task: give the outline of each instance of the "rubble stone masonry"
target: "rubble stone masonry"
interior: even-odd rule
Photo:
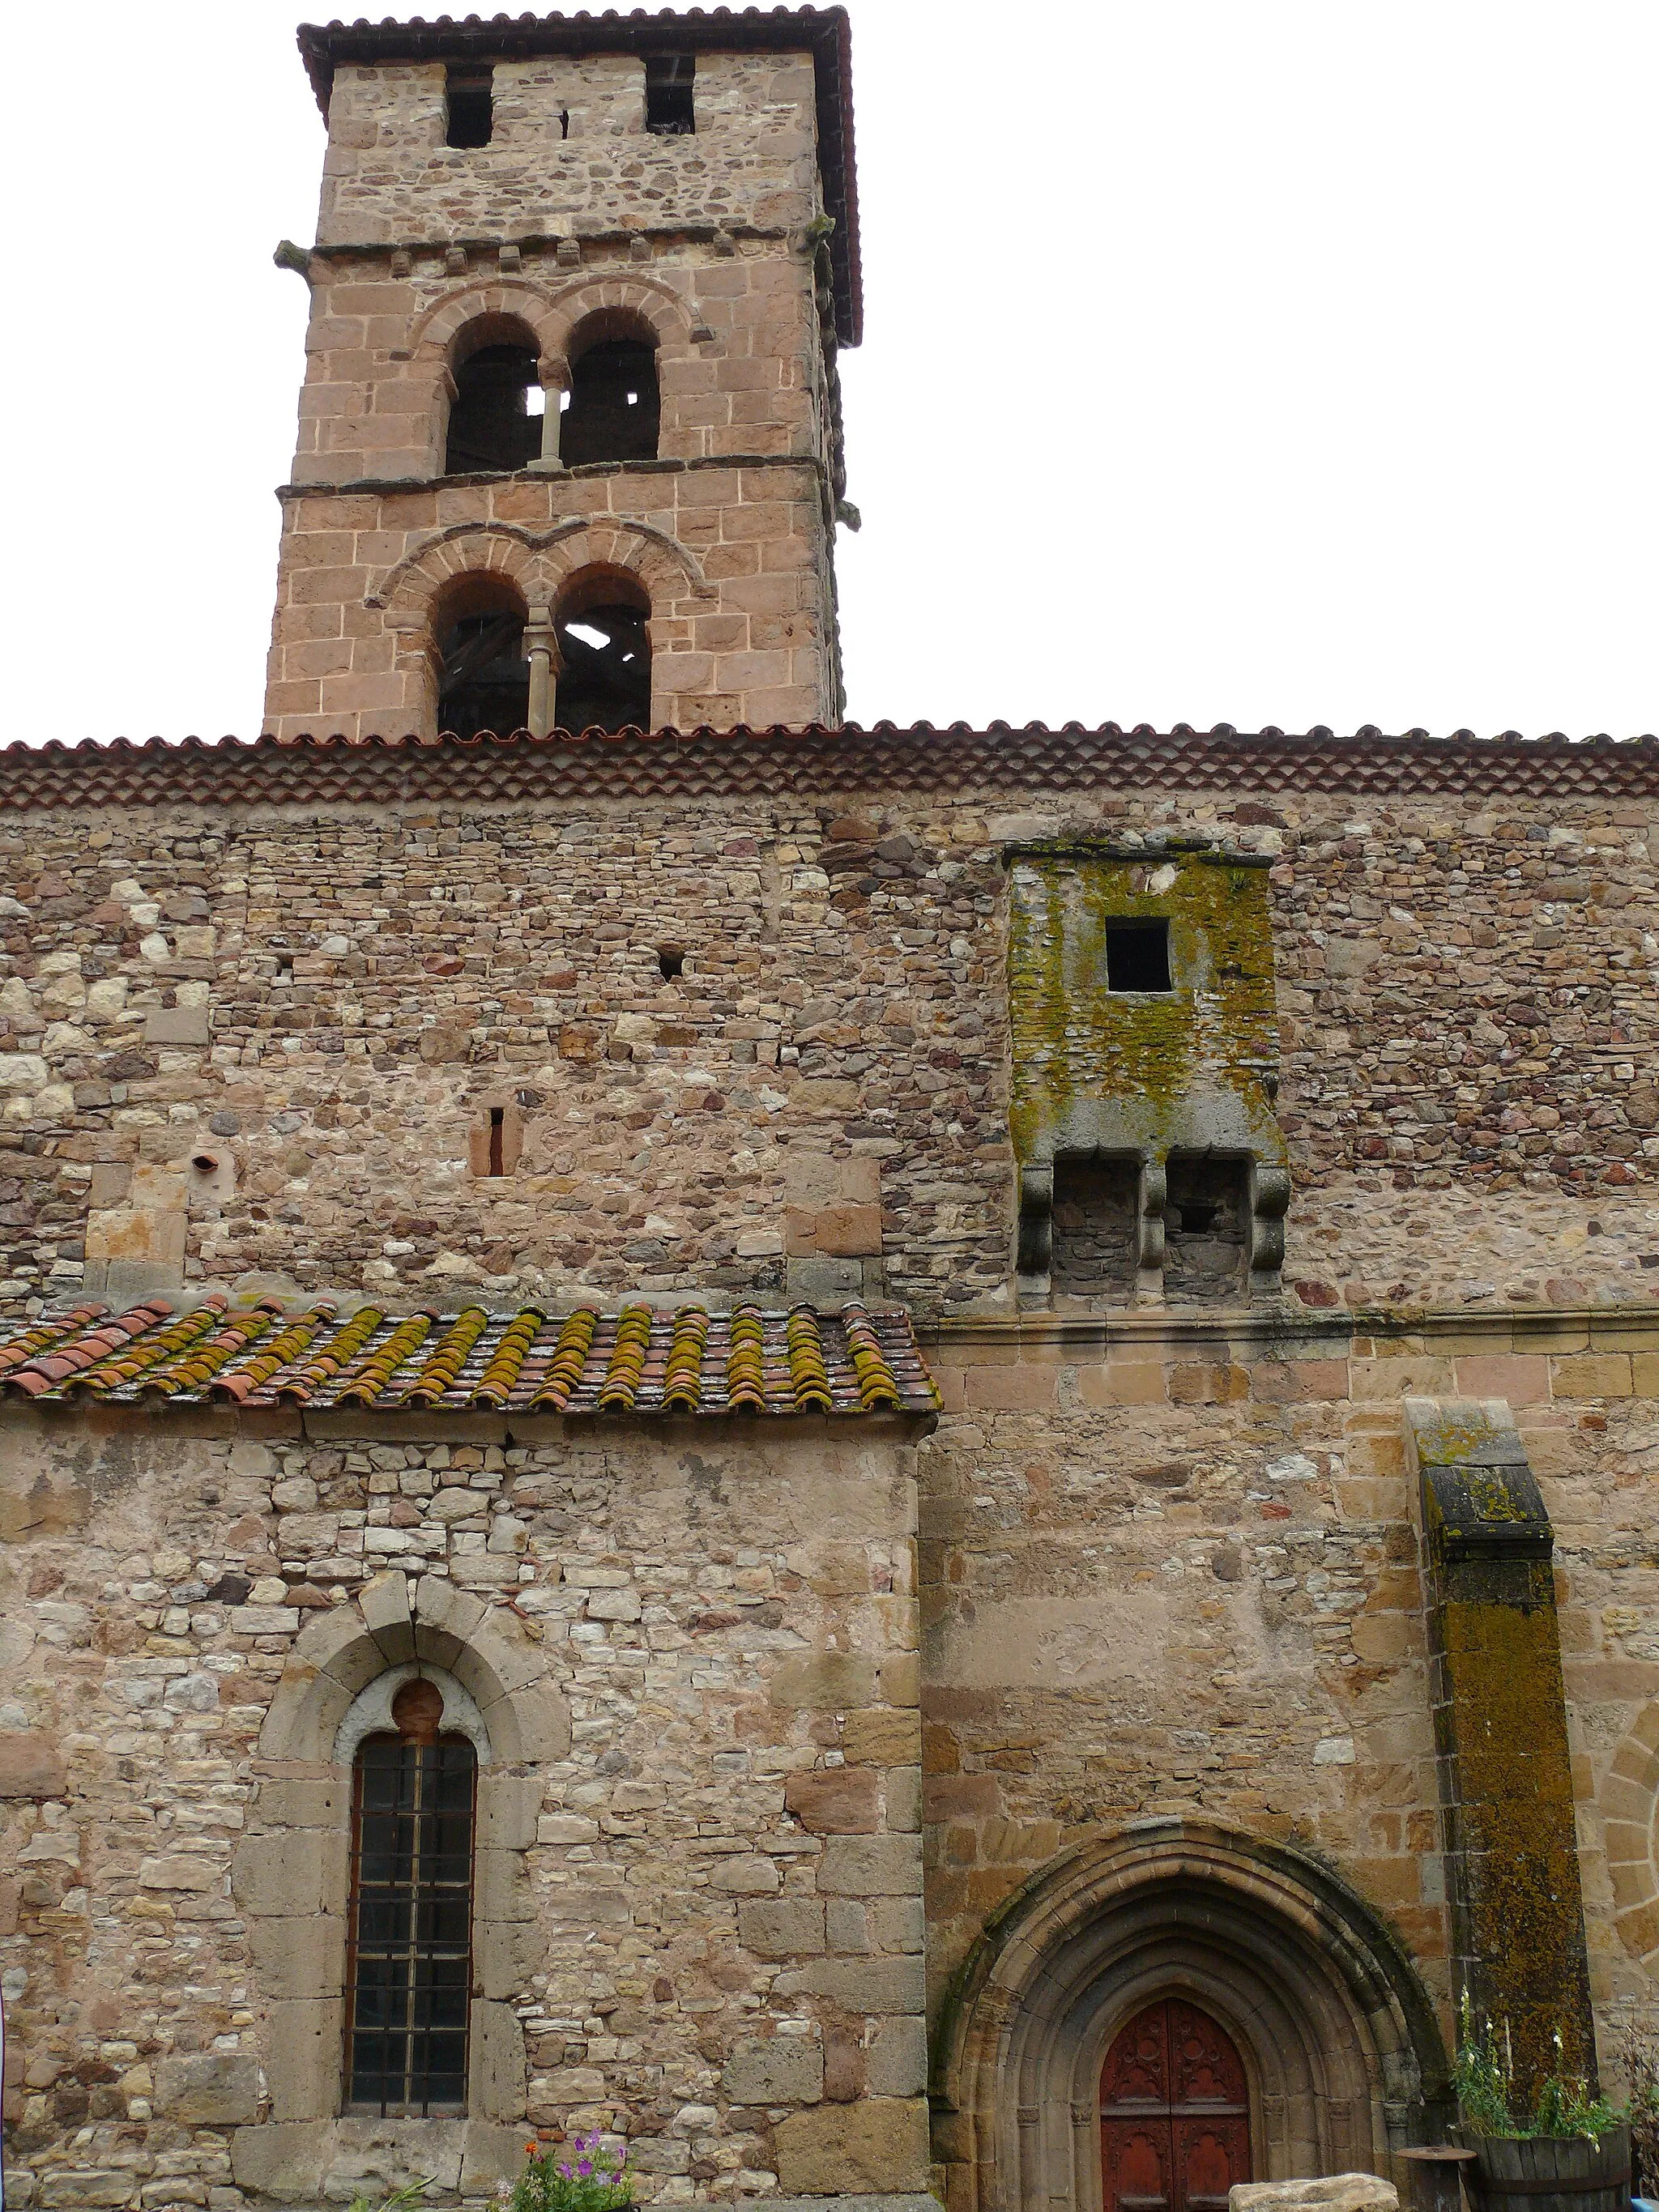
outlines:
[[[440,1444],[428,1423],[297,1413],[167,1423],[108,1412],[85,1431],[21,1413],[0,1425],[1,1909],[12,2040],[8,2202],[49,2206],[240,2204],[244,2191],[302,2203],[433,2172],[441,2197],[484,2196],[516,2167],[525,2127],[624,2126],[645,2192],[663,2201],[821,2190],[831,2160],[926,2184],[914,1480],[903,1419],[742,1431],[450,1419]],[[304,1625],[329,1631],[362,1609],[394,1662],[412,1610],[465,1641],[505,1647],[508,1683],[544,1679],[562,1721],[501,1743],[481,1812],[472,2106],[466,2122],[337,2121],[345,1878],[340,1771],[299,1742],[276,1692],[327,1663]]]
[[[917,1688],[905,1468],[920,1479],[927,1799],[927,1963],[936,2009],[991,1916],[1078,1840],[1175,1814],[1315,1850],[1393,1929],[1443,2008],[1449,1955],[1415,1512],[1403,1456],[1402,1397],[1507,1399],[1553,1518],[1593,1987],[1603,2026],[1650,2004],[1659,1902],[1651,1832],[1659,1642],[1648,1492],[1659,1455],[1652,804],[1582,797],[1053,797],[893,789],[812,805],[733,791],[715,806],[607,795],[600,780],[526,803],[42,811],[7,821],[0,1057],[9,1300],[25,1314],[75,1292],[335,1291],[390,1304],[899,1296],[915,1308],[945,1401],[933,1438],[868,1442],[846,1467],[828,1432],[763,1447],[511,1432],[263,1436],[225,1417],[9,1416],[3,1689],[21,2159],[41,2203],[237,2203],[404,2169],[397,2130],[306,2115],[232,2139],[272,2063],[274,1982],[236,1885],[235,1841],[260,1816],[260,1720],[302,1625],[386,1574],[435,1577],[522,1624],[569,1700],[572,1752],[533,1766],[535,1966],[495,1995],[525,2040],[522,2113],[539,2124],[613,2120],[637,2139],[646,2187],[670,2199],[876,2185],[916,2166],[921,1935],[908,1839]],[[1266,860],[1280,1030],[1278,1104],[1294,1183],[1281,1298],[1245,1310],[1150,1303],[1020,1311],[1014,1288],[1004,849],[1046,836],[1147,849],[1194,837]],[[488,2098],[453,2143],[449,2193],[482,2195],[505,2155],[517,2075],[494,2040]],[[840,2096],[876,2131],[852,2166]],[[560,1912],[565,1884],[585,1898],[580,1942]],[[491,1108],[502,1113],[501,1175],[487,1174]]]
[[[1008,1134],[1006,841],[1036,828],[1116,841],[1195,835],[1267,854],[1281,1038],[1278,1107],[1294,1178],[1284,1282],[1297,1309],[1650,1302],[1659,1287],[1659,1091],[1653,1071],[1659,931],[1648,803],[1241,801],[1121,797],[1026,811],[915,793],[799,806],[735,795],[718,813],[553,789],[535,806],[149,811],[11,817],[0,830],[7,880],[0,1030],[5,1295],[17,1300],[185,1280],[511,1297],[626,1288],[720,1295],[886,1289],[926,1312],[1011,1310],[1013,1191]],[[475,1175],[470,1149],[492,1105],[510,1112],[520,1148],[510,1175]],[[684,954],[684,974],[664,981],[663,951]]]
[[[812,58],[775,52],[700,52],[696,62],[696,133],[685,138],[647,134],[644,64],[632,53],[554,54],[494,61],[494,132],[489,146],[456,149],[445,145],[445,69],[439,61],[338,64],[333,74],[318,240],[320,248],[404,244],[434,236],[447,242],[562,235],[574,238],[615,228],[687,224],[782,229],[807,222],[817,209]]]

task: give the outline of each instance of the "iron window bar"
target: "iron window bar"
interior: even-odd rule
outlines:
[[[354,1763],[346,2070],[349,2112],[385,2117],[460,2116],[465,2112],[471,1972],[471,1929],[477,1760],[471,1743],[455,1736],[422,1745],[396,1735],[377,1735],[365,1740]]]

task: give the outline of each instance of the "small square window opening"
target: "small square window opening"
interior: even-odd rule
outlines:
[[[493,67],[489,64],[451,64],[446,71],[447,111],[446,143],[453,148],[475,148],[490,143],[493,133]]]
[[[1148,994],[1172,992],[1173,987],[1170,961],[1169,924],[1165,920],[1108,920],[1105,927],[1108,988],[1114,992]]]
[[[654,135],[689,135],[696,130],[693,95],[695,56],[689,54],[665,54],[645,56],[646,88],[646,129]]]
[[[660,948],[659,955],[659,970],[664,981],[678,979],[684,975],[685,955],[684,948],[675,945],[665,945]]]

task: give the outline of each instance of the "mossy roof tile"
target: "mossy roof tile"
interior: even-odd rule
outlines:
[[[93,1396],[107,1404],[302,1406],[318,1409],[558,1412],[575,1415],[695,1416],[934,1412],[940,1402],[903,1310],[851,1304],[835,1312],[744,1305],[718,1315],[693,1302],[672,1309],[635,1303],[611,1313],[587,1305],[558,1315],[534,1306],[492,1316],[476,1305],[450,1315],[427,1307],[395,1316],[369,1305],[343,1317],[325,1298],[287,1319],[269,1297],[230,1310],[227,1294],[218,1291],[178,1314],[154,1298],[117,1316],[88,1302],[0,1336],[0,1398],[60,1403]]]

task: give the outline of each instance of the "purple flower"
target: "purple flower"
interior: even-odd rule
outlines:
[[[578,2164],[577,2172],[584,2179],[591,2177],[593,2172],[592,2161],[584,2158]]]

